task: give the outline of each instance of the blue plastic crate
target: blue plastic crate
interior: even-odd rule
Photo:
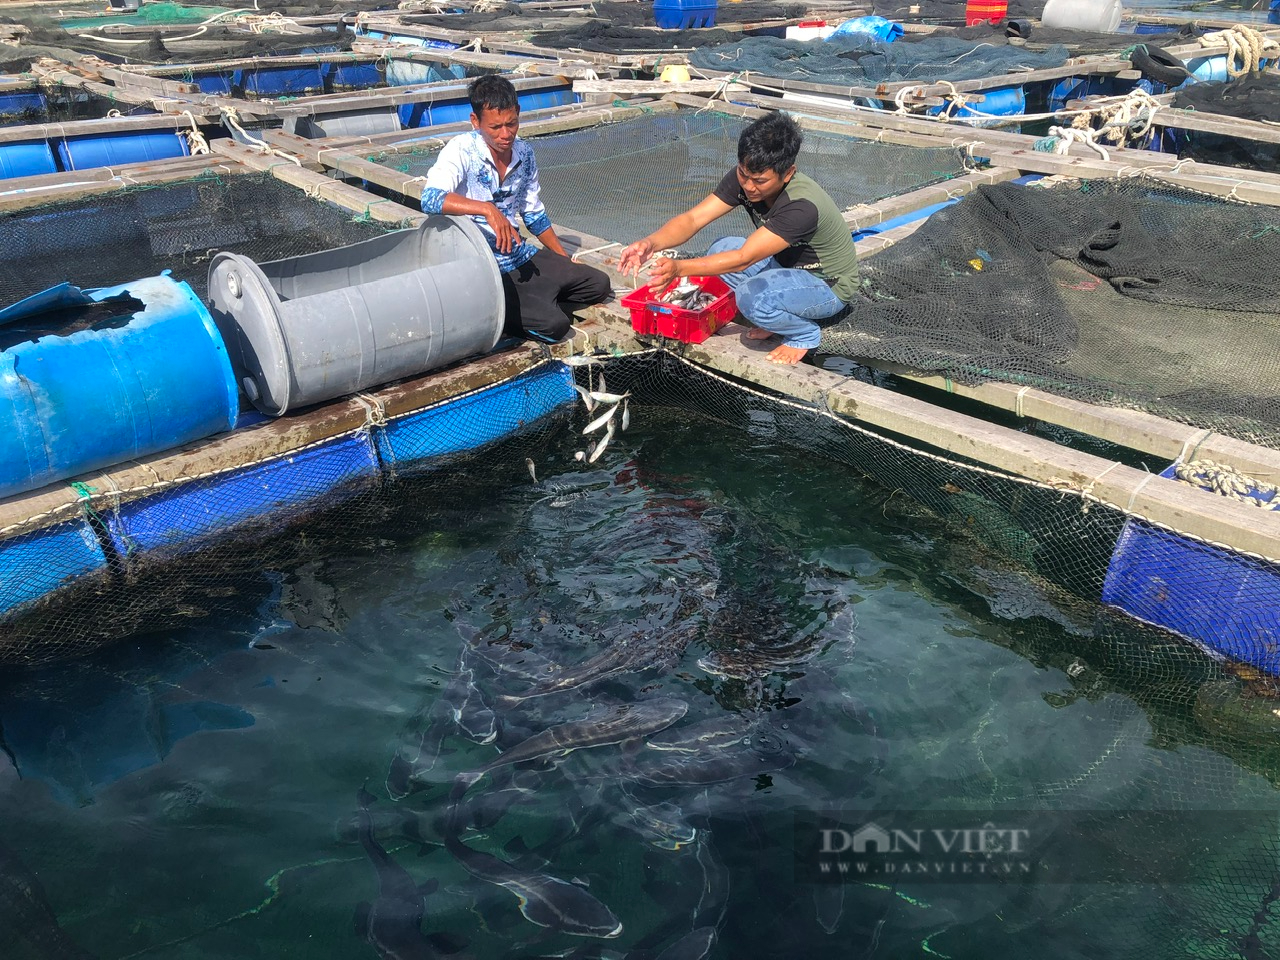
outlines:
[[[1280,675],[1280,568],[1264,560],[1244,556],[1131,519],[1125,524],[1107,570],[1102,599],[1137,618],[1186,636],[1211,650],[1275,675]],[[1169,478],[1174,474],[1172,466],[1160,475]]]
[[[657,26],[664,29],[687,29],[715,26],[717,0],[654,0],[654,16]]]

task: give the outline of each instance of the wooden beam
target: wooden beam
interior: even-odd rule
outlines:
[[[0,181],[0,211],[12,211],[104,193],[145,184],[154,184],[191,179],[203,174],[234,175],[245,172],[245,168],[233,161],[206,155],[117,166],[113,168],[99,168],[12,179]]]
[[[735,80],[693,80],[686,82],[627,80],[586,80],[580,79],[573,82],[573,92],[580,94],[605,94],[613,96],[624,95],[646,94],[658,97],[673,93],[712,94],[727,91],[747,90],[747,86]]]
[[[395,225],[415,225],[424,218],[421,212],[404,206],[392,200],[376,197],[358,188],[301,166],[283,157],[269,154],[226,139],[216,141],[211,145],[215,152],[233,159],[250,168],[271,173],[275,178],[298,187],[310,196],[322,199],[358,214],[380,222]]]
[[[844,218],[854,232],[873,226],[902,215],[967,195],[982,185],[1004,182],[1015,179],[1020,175],[1018,170],[1008,167],[993,167],[985,170],[974,171],[952,179],[868,204],[860,204],[842,211]]]
[[[1272,482],[1280,477],[1280,452],[1135,410],[1097,406],[1035,389],[994,382],[968,386],[938,375],[919,373],[901,365],[875,359],[855,358],[858,362],[906,380],[928,386],[1030,419],[1054,424],[1172,462],[1185,454],[1229,464],[1246,474]]]
[[[607,122],[615,122],[636,118],[648,113],[676,112],[677,105],[657,102],[634,106],[606,106],[586,104],[547,108],[522,113],[521,128],[528,137],[581,129]],[[468,120],[456,123],[445,124],[366,136],[325,138],[315,143],[347,150],[393,152],[412,152],[426,142],[447,140],[450,136],[471,130]]]
[[[0,127],[0,143],[10,143],[53,139],[57,140],[116,133],[128,133],[154,131],[175,131],[191,128],[190,121],[179,115],[149,114],[145,115],[71,121],[60,123],[41,123]]]

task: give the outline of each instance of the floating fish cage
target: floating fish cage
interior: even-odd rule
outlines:
[[[64,123],[90,119],[102,119],[115,115],[136,116],[156,113],[153,108],[88,92],[71,89],[51,88],[46,86],[24,90],[7,89],[0,93],[0,127],[50,123]]]

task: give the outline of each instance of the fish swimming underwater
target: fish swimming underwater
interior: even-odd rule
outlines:
[[[455,817],[451,816],[445,837],[446,847],[464,869],[475,877],[505,888],[518,898],[521,913],[534,924],[568,934],[608,939],[619,936],[623,928],[621,921],[602,903],[584,888],[549,875],[522,870],[497,857],[474,849],[461,842]]]
[[[36,955],[49,960],[94,960],[94,955],[74,943],[62,930],[37,877],[11,849],[0,843],[0,933],[13,934],[35,947]]]
[[[622,704],[612,708],[607,716],[568,722],[551,727],[526,739],[479,768],[458,775],[450,798],[455,801],[459,800],[471,785],[496,768],[545,756],[612,744],[658,732],[683,717],[689,707],[685,701],[673,698],[659,698],[651,700]]]
[[[360,841],[376,872],[379,885],[379,894],[372,903],[360,903],[356,913],[356,928],[385,960],[432,960],[437,953],[421,929],[424,912],[424,892],[405,869],[396,862],[375,839],[369,805],[376,799],[362,787],[357,795],[360,809],[358,831]],[[427,887],[434,888],[434,880]]]

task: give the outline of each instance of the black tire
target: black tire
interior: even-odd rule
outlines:
[[[1145,78],[1162,84],[1167,87],[1174,87],[1179,85],[1191,76],[1183,61],[1159,47],[1142,44],[1133,49],[1131,56],[1131,61],[1134,68],[1140,71]]]
[[[1030,37],[1032,30],[1032,23],[1029,19],[1023,18],[1011,18],[1006,22],[1005,29],[1007,38],[1016,38],[1025,40]]]

